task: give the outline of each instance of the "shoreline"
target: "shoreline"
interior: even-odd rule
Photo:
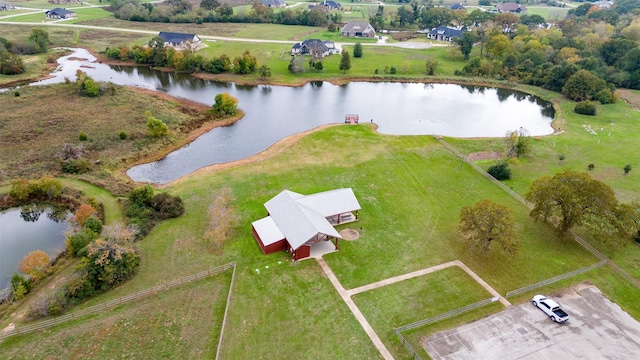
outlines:
[[[416,78],[377,76],[360,76],[336,79],[336,78],[317,79],[303,78],[297,83],[282,83],[266,80],[247,80],[245,76],[240,76],[230,73],[214,74],[198,72],[189,74],[195,78],[213,81],[230,82],[241,85],[267,85],[293,87],[301,87],[315,81],[325,81],[337,86],[356,82],[422,83],[455,84],[461,85],[482,86],[515,90],[534,95],[533,93],[524,89],[518,84],[510,82],[473,78],[428,77]],[[205,133],[222,126],[228,126],[242,119],[246,113],[239,109],[239,113],[233,117],[222,120],[200,118],[195,120],[191,127],[178,130],[182,138],[175,143],[153,154],[138,158],[134,157],[124,164],[123,168],[115,172],[132,183],[140,183],[130,178],[126,173],[130,169],[135,166],[160,160],[169,154],[189,144]],[[167,186],[188,176],[205,171],[217,170],[266,158],[286,148],[302,137],[310,133],[337,124],[329,124],[283,138],[263,151],[244,159],[222,164],[212,164],[164,184],[150,183],[156,186]],[[160,99],[178,103],[189,111],[200,113],[210,108],[208,105],[171,95],[164,92],[132,86],[125,86],[133,91]],[[145,66],[129,61],[122,61],[110,59],[90,48],[83,48],[96,58],[95,62],[108,65],[131,66]],[[557,134],[557,122],[562,116],[562,111],[558,99],[550,99],[556,113],[550,125],[555,131],[548,136]],[[35,80],[19,80],[20,83],[31,82],[52,77],[44,73]],[[153,68],[161,72],[177,72],[172,68]],[[60,51],[59,57],[68,55]],[[377,125],[371,130],[377,133]]]

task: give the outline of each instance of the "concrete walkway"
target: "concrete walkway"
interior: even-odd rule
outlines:
[[[366,319],[337,278],[323,258],[316,258],[322,269],[336,289],[343,300],[347,305],[363,328],[384,359],[387,360],[393,360],[393,357]]]
[[[317,260],[322,269],[363,328],[385,360],[389,360],[393,359],[393,357],[383,343],[351,298],[351,296],[367,291],[388,285],[448,268],[453,266],[457,266],[461,268],[479,284],[500,301],[500,302],[507,307],[512,305],[494,289],[461,261],[456,260],[390,278],[349,290],[345,290],[326,262],[322,257],[318,257]]]
[[[506,306],[510,306],[511,304],[486,282],[465,265],[465,264],[458,260],[454,260],[449,262],[397,276],[366,285],[346,291],[349,296],[352,296],[356,294],[398,282],[427,274],[454,266],[458,266],[462,269],[485,289],[495,297],[499,298],[499,301]]]

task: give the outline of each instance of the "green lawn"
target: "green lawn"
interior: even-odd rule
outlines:
[[[554,22],[565,18],[568,12],[572,8],[568,7],[563,7],[565,8],[560,7],[532,6],[528,6],[526,14],[531,15],[538,15],[542,16],[545,20]]]
[[[492,297],[489,293],[462,270],[458,267],[452,267],[437,272],[403,281],[359,294],[352,297],[355,303],[365,315],[372,326],[396,359],[402,359],[409,358],[408,353],[394,334],[394,329],[421,320]],[[414,349],[419,348],[415,342]]]

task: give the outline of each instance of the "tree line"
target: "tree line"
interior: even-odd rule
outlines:
[[[592,100],[610,104],[616,100],[614,93],[616,87],[640,89],[640,17],[618,15],[615,10],[601,9],[588,4],[590,8],[585,15],[577,11],[558,23],[556,27],[522,23],[524,16],[519,17],[509,12],[493,16],[488,20],[473,25],[455,41],[465,59],[469,59],[474,47],[479,49],[479,55],[473,57],[461,70],[457,71],[456,75],[486,77],[535,85],[562,93],[576,101]],[[574,10],[584,9],[582,5]]]
[[[221,3],[217,0],[202,0],[197,8],[187,0],[166,0],[160,3],[143,3],[138,0],[114,0],[107,9],[112,12],[116,18],[124,20],[146,22],[183,23],[215,23],[220,22],[243,23],[268,23],[290,25],[323,26],[338,23],[341,19],[341,14],[334,12],[330,12],[322,6],[317,6],[309,10],[302,7],[294,9],[286,9],[276,12],[270,7],[264,5],[258,0],[253,1],[250,10],[236,13],[228,3]]]
[[[255,72],[258,68],[258,63],[256,57],[251,55],[248,50],[231,60],[226,54],[222,54],[220,57],[206,58],[199,54],[196,54],[187,44],[187,49],[179,51],[171,47],[165,47],[163,39],[157,36],[148,42],[148,46],[135,45],[131,48],[126,46],[112,47],[106,47],[105,54],[109,59],[128,61],[132,61],[138,64],[148,64],[157,67],[172,67],[181,72],[196,72],[200,71],[214,74],[218,74],[226,72],[234,72],[240,74],[250,74]]]

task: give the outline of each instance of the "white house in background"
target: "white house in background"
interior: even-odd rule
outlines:
[[[198,45],[201,44],[201,39],[195,34],[176,33],[170,32],[161,32],[157,35],[164,41],[164,46],[178,47],[182,47],[189,43],[192,48],[197,48]]]
[[[0,11],[5,10],[15,10],[15,6],[13,4],[4,2],[0,2]]]
[[[338,52],[335,45],[332,41],[328,40],[322,41],[318,39],[307,39],[301,42],[294,44],[291,51],[291,55],[318,55],[323,58],[330,55],[334,54]]]
[[[451,42],[454,38],[458,38],[462,36],[463,30],[456,29],[444,26],[440,26],[436,28],[427,33],[427,38],[434,40],[445,41]]]
[[[54,9],[46,11],[45,14],[46,18],[55,19],[67,19],[76,17],[76,13],[62,8],[54,8]]]
[[[277,8],[282,8],[286,6],[286,2],[283,0],[262,0],[261,3],[266,6],[268,7]]]

